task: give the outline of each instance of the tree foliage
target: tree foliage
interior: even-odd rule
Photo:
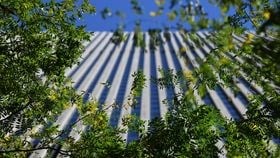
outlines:
[[[139,139],[128,143],[122,140],[121,134],[127,132],[127,128],[111,127],[108,123],[108,118],[105,111],[113,105],[101,109],[97,102],[92,101],[85,103],[72,87],[70,81],[64,77],[64,70],[77,61],[83,51],[82,41],[89,40],[89,34],[84,30],[84,26],[76,26],[77,20],[87,13],[93,13],[95,10],[88,0],[41,1],[9,0],[1,0],[0,5],[0,64],[0,157],[22,157],[30,155],[34,151],[46,149],[54,155],[59,154],[74,157],[217,157],[222,153],[230,157],[280,157],[279,146],[272,141],[280,137],[279,123],[280,117],[279,103],[280,99],[279,91],[280,79],[279,65],[280,61],[279,54],[280,50],[279,25],[280,2],[276,0],[272,1],[266,0],[208,0],[214,5],[219,7],[222,19],[211,19],[200,4],[193,4],[189,1],[173,0],[169,1],[159,0],[154,1],[159,8],[149,14],[155,18],[162,15],[164,9],[169,9],[167,16],[170,21],[177,21],[177,28],[185,42],[189,40],[193,41],[190,49],[198,49],[209,43],[194,33],[199,30],[211,31],[208,39],[214,44],[209,54],[203,59],[199,59],[199,64],[193,72],[173,72],[173,70],[159,70],[162,77],[153,79],[154,83],[161,87],[170,87],[183,84],[187,86],[169,102],[170,109],[164,118],[156,118],[147,123],[134,116],[128,116],[123,119],[123,125],[139,133]],[[241,79],[247,79],[259,87],[257,94],[247,97],[249,101],[247,113],[239,120],[231,120],[222,116],[215,107],[207,105],[199,105],[195,92],[204,97],[209,90],[221,86],[228,87],[236,94],[240,91],[236,84]],[[141,28],[141,19],[135,23],[133,42],[135,46],[144,48],[155,49],[163,42],[159,34],[163,32],[166,41],[170,40],[170,28],[166,27],[149,29],[150,45],[146,46]],[[145,85],[146,78],[141,70],[133,74],[134,80],[130,95],[132,103],[128,105],[134,106]],[[77,120],[62,130],[59,125],[55,122],[62,111],[73,106],[77,108],[79,115]],[[124,27],[118,27],[114,33],[111,42],[118,45],[125,40]],[[141,3],[136,0],[130,0],[131,7],[135,14],[143,14]],[[112,12],[109,8],[104,8],[101,13],[104,19],[114,15],[124,17],[121,11]],[[69,135],[71,129],[75,129],[82,135],[78,141]],[[181,47],[180,54],[186,53],[188,48]],[[227,12],[231,9],[235,10],[232,16]],[[41,143],[34,143],[34,139]]]

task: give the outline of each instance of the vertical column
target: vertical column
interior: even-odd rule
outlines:
[[[168,110],[167,105],[162,102],[166,99],[167,99],[166,88],[161,89],[157,84],[157,86],[159,95],[160,107],[159,105],[160,113],[161,117],[164,117],[165,114]],[[155,52],[154,51],[155,55],[157,66],[155,72],[156,70],[157,78],[163,77],[159,74],[161,73],[158,71],[159,68],[162,69],[164,68],[163,64],[161,60],[160,53],[164,53],[160,51],[160,48],[158,48]]]
[[[144,55],[144,70],[143,70],[145,75],[146,75],[147,80],[146,81],[146,85],[143,91],[141,99],[141,107],[140,118],[144,120],[150,120],[150,102],[151,97],[150,92],[150,73],[150,54],[148,53],[151,53],[149,48],[147,50]],[[149,36],[147,32],[146,31],[145,36],[148,38],[145,38],[145,42],[147,47],[149,46]]]

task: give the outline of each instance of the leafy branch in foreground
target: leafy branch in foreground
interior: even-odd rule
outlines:
[[[71,66],[80,56],[84,49],[82,44],[85,40],[89,40],[89,34],[85,31],[84,26],[77,26],[75,22],[85,14],[94,12],[95,8],[91,6],[88,0],[80,1],[80,4],[75,1],[27,1],[17,0],[13,1],[5,0],[0,2],[0,51],[0,110],[0,140],[1,157],[22,157],[26,154],[23,152],[10,152],[20,150],[24,151],[36,149],[36,144],[31,144],[29,132],[33,130],[39,132],[40,130],[39,126],[45,126],[39,138],[43,144],[48,144],[51,140],[53,134],[57,133],[57,127],[53,125],[49,127],[56,119],[61,112],[77,103],[75,100],[76,96],[75,91],[69,82],[65,79],[64,72],[66,68]]]
[[[128,105],[131,106],[136,106],[137,102],[137,100],[141,95],[142,91],[145,86],[146,76],[145,76],[143,71],[142,70],[138,70],[138,71],[133,73],[132,76],[134,79],[131,87],[130,94],[128,97]]]
[[[170,6],[171,10],[167,16],[171,20],[178,20],[178,27],[185,42],[190,38],[194,43],[191,50],[203,47],[205,43],[193,33],[188,32],[205,29],[214,31],[210,39],[215,47],[207,57],[200,62],[201,66],[192,73],[183,73],[187,83],[198,87],[188,87],[187,91],[173,98],[169,111],[164,118],[157,118],[149,122],[148,129],[144,130],[142,121],[133,116],[124,118],[124,124],[140,133],[139,139],[126,144],[120,136],[123,131],[118,128],[114,128],[109,125],[106,111],[99,109],[97,104],[93,102],[83,103],[81,97],[75,93],[70,83],[65,80],[64,73],[65,68],[70,67],[83,52],[82,42],[89,39],[89,35],[85,31],[83,26],[76,26],[77,19],[82,18],[84,13],[92,13],[94,9],[87,0],[78,3],[74,0],[57,1],[53,0],[47,2],[35,1],[29,2],[21,0],[5,0],[0,2],[0,51],[0,107],[1,111],[0,126],[0,157],[21,157],[28,156],[32,151],[40,149],[47,149],[74,157],[217,157],[225,148],[227,157],[279,157],[280,152],[279,145],[270,142],[280,137],[279,120],[280,113],[279,106],[279,86],[280,82],[279,65],[279,1],[257,0],[244,0],[227,1],[209,0],[219,7],[222,14],[222,20],[209,19],[200,6],[192,7],[190,1],[183,3],[172,0]],[[196,103],[194,93],[197,89],[202,96],[206,94],[208,88],[215,88],[219,83],[239,91],[233,84],[242,78],[254,82],[262,89],[254,96],[246,96],[248,101],[246,117],[236,121],[229,120],[221,116],[218,110],[213,107]],[[67,128],[61,130],[59,125],[54,123],[60,113],[71,106],[76,106],[79,113],[79,118]],[[146,80],[144,73],[140,71],[133,74],[134,80],[131,92],[131,98],[133,102],[140,96]],[[151,28],[148,32],[150,36],[150,48],[155,49],[163,42],[160,37],[161,29]],[[158,82],[161,86],[170,86],[174,84],[174,73],[168,70]],[[140,25],[136,25],[134,40],[136,46],[146,47],[143,34],[140,30]],[[127,39],[122,28],[117,28],[111,40],[114,44],[119,44]],[[138,0],[131,0],[132,8],[136,14],[142,14],[143,10]],[[80,140],[69,134],[72,129],[78,128],[79,123],[87,127],[77,133],[81,134]],[[156,1],[159,7],[152,15],[161,16],[165,1]],[[254,34],[245,32],[248,23],[254,26]],[[230,7],[237,13],[232,16],[227,15]],[[109,16],[111,12],[108,7],[104,12],[104,17]],[[170,38],[170,34],[165,30],[164,35],[167,42]],[[38,139],[40,143],[31,143],[30,138]],[[187,52],[186,48],[182,47],[181,53]],[[222,147],[217,146],[218,141],[222,143]],[[185,24],[189,24],[190,28],[184,28]],[[242,36],[236,39],[235,35]],[[62,147],[61,151],[57,146]]]

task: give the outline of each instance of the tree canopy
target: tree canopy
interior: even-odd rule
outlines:
[[[170,108],[165,117],[152,119],[148,123],[132,115],[123,118],[123,126],[127,128],[115,128],[109,125],[105,106],[102,110],[96,101],[83,102],[81,94],[77,94],[70,81],[64,74],[65,69],[76,63],[84,49],[83,42],[90,39],[90,33],[85,30],[85,26],[77,26],[77,20],[85,15],[94,13],[95,9],[89,0],[65,0],[61,1],[51,0],[47,1],[4,0],[0,2],[0,107],[0,157],[22,157],[31,155],[35,151],[46,150],[48,155],[67,155],[73,157],[217,157],[222,153],[229,157],[279,157],[280,153],[279,146],[276,141],[280,135],[279,123],[280,119],[279,105],[280,101],[279,89],[280,81],[280,42],[279,38],[280,12],[280,2],[276,0],[272,1],[266,0],[208,0],[214,5],[218,6],[222,14],[221,19],[209,19],[202,5],[191,0],[184,1],[176,0],[154,0],[158,8],[149,14],[155,18],[162,14],[164,9],[169,9],[167,16],[170,21],[178,20],[176,28],[185,40],[192,40],[194,48],[198,48],[207,43],[202,39],[194,33],[200,30],[207,30],[212,34],[208,37],[213,45],[209,54],[191,72],[177,73],[166,72],[163,78],[154,79],[157,86],[167,86],[177,84],[176,79],[183,80],[188,86],[187,90],[173,98]],[[228,87],[237,94],[240,90],[235,85],[242,77],[253,83],[259,89],[257,94],[247,96],[249,101],[246,114],[239,120],[232,120],[223,116],[214,106],[200,105],[197,100],[196,93],[202,97],[206,95],[209,90],[221,86]],[[143,48],[156,49],[160,43],[159,35],[162,31],[166,40],[170,39],[169,31],[173,28],[166,27],[149,29],[150,41],[148,47],[144,41],[144,35],[141,29],[141,21],[136,21],[133,40],[134,46]],[[143,73],[139,71],[132,74],[134,79],[130,94],[130,106],[134,107],[147,79]],[[76,109],[80,117],[64,129],[56,122],[61,112],[66,109],[70,110]],[[110,41],[117,45],[126,39],[123,27],[117,27]],[[139,139],[128,143],[122,139],[121,134],[126,132],[128,128],[139,133]],[[135,14],[142,14],[141,1],[131,0],[131,7]],[[109,6],[100,12],[104,19],[112,15]],[[75,139],[68,134],[74,129],[80,135],[80,139]],[[190,48],[180,47],[180,53],[186,53]],[[114,15],[122,17],[123,13],[117,10]],[[227,14],[230,9],[235,10],[233,15]]]

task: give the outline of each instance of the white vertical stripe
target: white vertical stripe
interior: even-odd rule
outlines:
[[[160,110],[160,114],[162,118],[166,113],[168,110],[167,105],[165,104],[163,104],[163,100],[167,98],[166,89],[166,88],[159,89],[161,88],[157,85],[159,95],[160,107],[159,105]],[[165,52],[160,52],[159,49],[155,49],[157,50],[153,53],[155,53],[156,63],[157,63],[156,68],[163,68],[163,63],[162,65],[160,53],[164,53]],[[159,74],[161,73],[157,70],[156,69],[157,77],[158,78],[163,77]]]
[[[141,99],[141,107],[140,118],[144,120],[150,120],[150,104],[151,100],[150,85],[150,54],[148,53],[151,53],[149,48],[148,50],[147,48],[147,52],[145,52],[144,57],[144,74],[145,74],[147,79],[146,82],[146,86],[144,87]],[[149,47],[149,34],[147,33],[145,33],[145,42],[147,47]]]

